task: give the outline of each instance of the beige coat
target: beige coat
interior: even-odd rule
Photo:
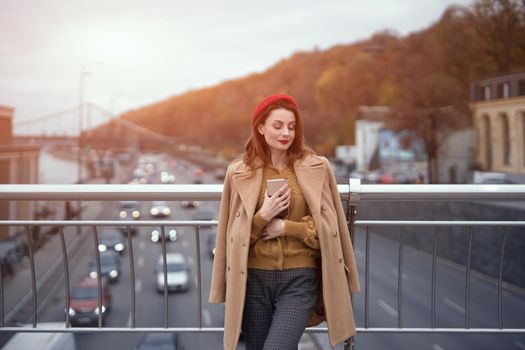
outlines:
[[[350,294],[359,291],[359,281],[352,246],[344,212],[333,173],[327,158],[312,155],[294,164],[295,174],[302,192],[311,212],[319,237],[322,261],[322,286],[330,344],[334,346],[355,334],[355,326]],[[213,303],[225,303],[224,338],[224,349],[231,350],[236,349],[241,327],[246,288],[247,266],[251,226],[260,190],[262,178],[262,169],[258,169],[251,177],[247,167],[240,159],[229,166],[225,180],[221,201],[215,253],[209,301]]]

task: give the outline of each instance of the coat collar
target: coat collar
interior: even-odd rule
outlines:
[[[310,155],[294,164],[294,171],[304,197],[309,207],[311,213],[319,213],[324,176],[323,175],[324,168],[322,158],[316,156]],[[232,180],[238,191],[248,216],[254,216],[261,187],[263,168],[257,168],[254,173],[251,173],[249,168],[246,164],[242,163],[233,171]]]

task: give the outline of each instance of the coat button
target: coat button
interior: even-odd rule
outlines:
[[[230,271],[230,267],[228,265],[227,270],[228,271]]]
[[[240,212],[237,212],[236,215],[236,217],[239,217],[240,216]]]
[[[333,234],[334,237],[337,237],[338,233],[338,231],[334,231]]]
[[[231,244],[233,244],[233,237],[231,237],[230,240]]]
[[[325,211],[326,210],[326,206],[324,205],[322,205],[321,208],[322,211]]]
[[[247,244],[245,243],[242,244],[243,247],[247,247]]]
[[[342,263],[343,261],[343,259],[341,258],[339,258],[339,262]]]
[[[244,275],[246,273],[244,271],[240,271],[241,275]]]

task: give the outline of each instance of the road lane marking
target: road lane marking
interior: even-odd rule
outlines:
[[[145,242],[143,241],[142,240],[139,244],[139,248],[140,250],[144,250],[145,248]]]
[[[212,322],[211,317],[210,311],[206,308],[204,308],[203,311],[204,324],[207,326],[210,326]]]
[[[440,345],[436,344],[432,344],[432,349],[435,350],[444,350],[444,347],[443,349]]]
[[[193,267],[195,263],[195,261],[193,257],[191,256],[188,257],[188,262],[191,267]]]
[[[394,276],[398,276],[398,270],[396,268],[392,268],[391,271]],[[405,281],[409,278],[408,277],[405,273],[402,273],[402,280]]]
[[[444,304],[453,310],[458,312],[459,313],[463,314],[465,313],[465,309],[461,306],[455,303],[449,299],[447,298],[443,298],[442,300]]]
[[[377,303],[378,305],[379,306],[389,314],[394,317],[397,317],[398,313],[396,309],[395,309],[387,303],[381,299],[378,299]]]
[[[181,244],[184,249],[188,249],[189,247],[189,242],[187,240],[183,240]]]
[[[137,261],[137,265],[140,267],[144,266],[144,257],[140,256],[142,257],[139,257]]]
[[[135,283],[135,292],[138,293],[141,291],[142,287],[142,281],[141,279],[137,279]]]
[[[514,340],[513,342],[514,346],[520,349],[521,350],[525,350],[525,345],[519,341],[518,340]]]

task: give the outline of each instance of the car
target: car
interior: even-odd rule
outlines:
[[[216,215],[211,210],[202,208],[204,209],[202,209],[196,212],[192,215],[192,220],[195,221],[205,221],[216,220]]]
[[[201,184],[203,180],[202,179],[204,174],[204,170],[203,169],[199,167],[194,170],[194,181],[193,179],[194,184]]]
[[[180,206],[181,204],[181,207],[186,209],[191,208],[195,208],[199,206],[199,202],[190,200],[188,201],[181,201]]]
[[[176,333],[170,332],[168,333],[146,333],[141,339],[137,345],[136,350],[153,350],[157,349],[164,350],[175,350],[179,349],[178,342],[178,337]]]
[[[164,230],[164,235],[166,239],[167,242],[175,242],[177,239],[177,231],[173,228],[165,227]],[[161,242],[161,230],[160,226],[158,227],[154,227],[151,233],[150,240],[155,243],[157,242]]]
[[[168,205],[167,202],[163,201],[154,201],[150,210],[150,212],[151,216],[156,217],[165,217],[170,215],[171,214],[171,210]]]
[[[97,280],[86,277],[75,285],[71,292],[70,298],[70,302],[68,310],[70,324],[73,326],[84,324],[98,324],[99,308],[99,288]],[[102,298],[102,320],[104,321],[107,314],[111,310],[112,298],[108,282],[106,278],[101,278]]]
[[[160,177],[161,183],[166,184],[171,184],[175,183],[175,175],[168,173],[170,172],[164,171],[162,173],[161,171]]]
[[[108,278],[110,282],[115,282],[119,280],[120,274],[120,259],[118,254],[112,251],[108,251],[101,253],[99,253],[100,257],[100,265],[101,273],[102,277]],[[97,271],[96,256],[93,256],[89,264],[90,271],[89,276],[93,279],[97,279]]]
[[[102,230],[99,234],[99,239],[98,248],[99,252],[105,252],[111,250],[121,254],[124,252],[126,246],[124,237],[119,229],[107,228]]]
[[[167,279],[167,292],[176,291],[185,291],[189,289],[189,268],[185,257],[180,253],[166,253]],[[159,293],[163,293],[165,288],[164,285],[164,263],[163,256],[160,255],[157,262],[157,266],[154,271],[156,280],[156,288]]]
[[[226,169],[224,168],[216,168],[213,173],[216,180],[224,180],[226,175]]]
[[[119,213],[119,217],[122,219],[128,220],[132,219],[133,220],[137,220],[139,219],[141,215],[140,210],[140,206],[139,202],[135,201],[121,201],[120,204]]]
[[[482,179],[481,184],[515,184],[515,182],[505,178],[487,178],[483,180]]]

